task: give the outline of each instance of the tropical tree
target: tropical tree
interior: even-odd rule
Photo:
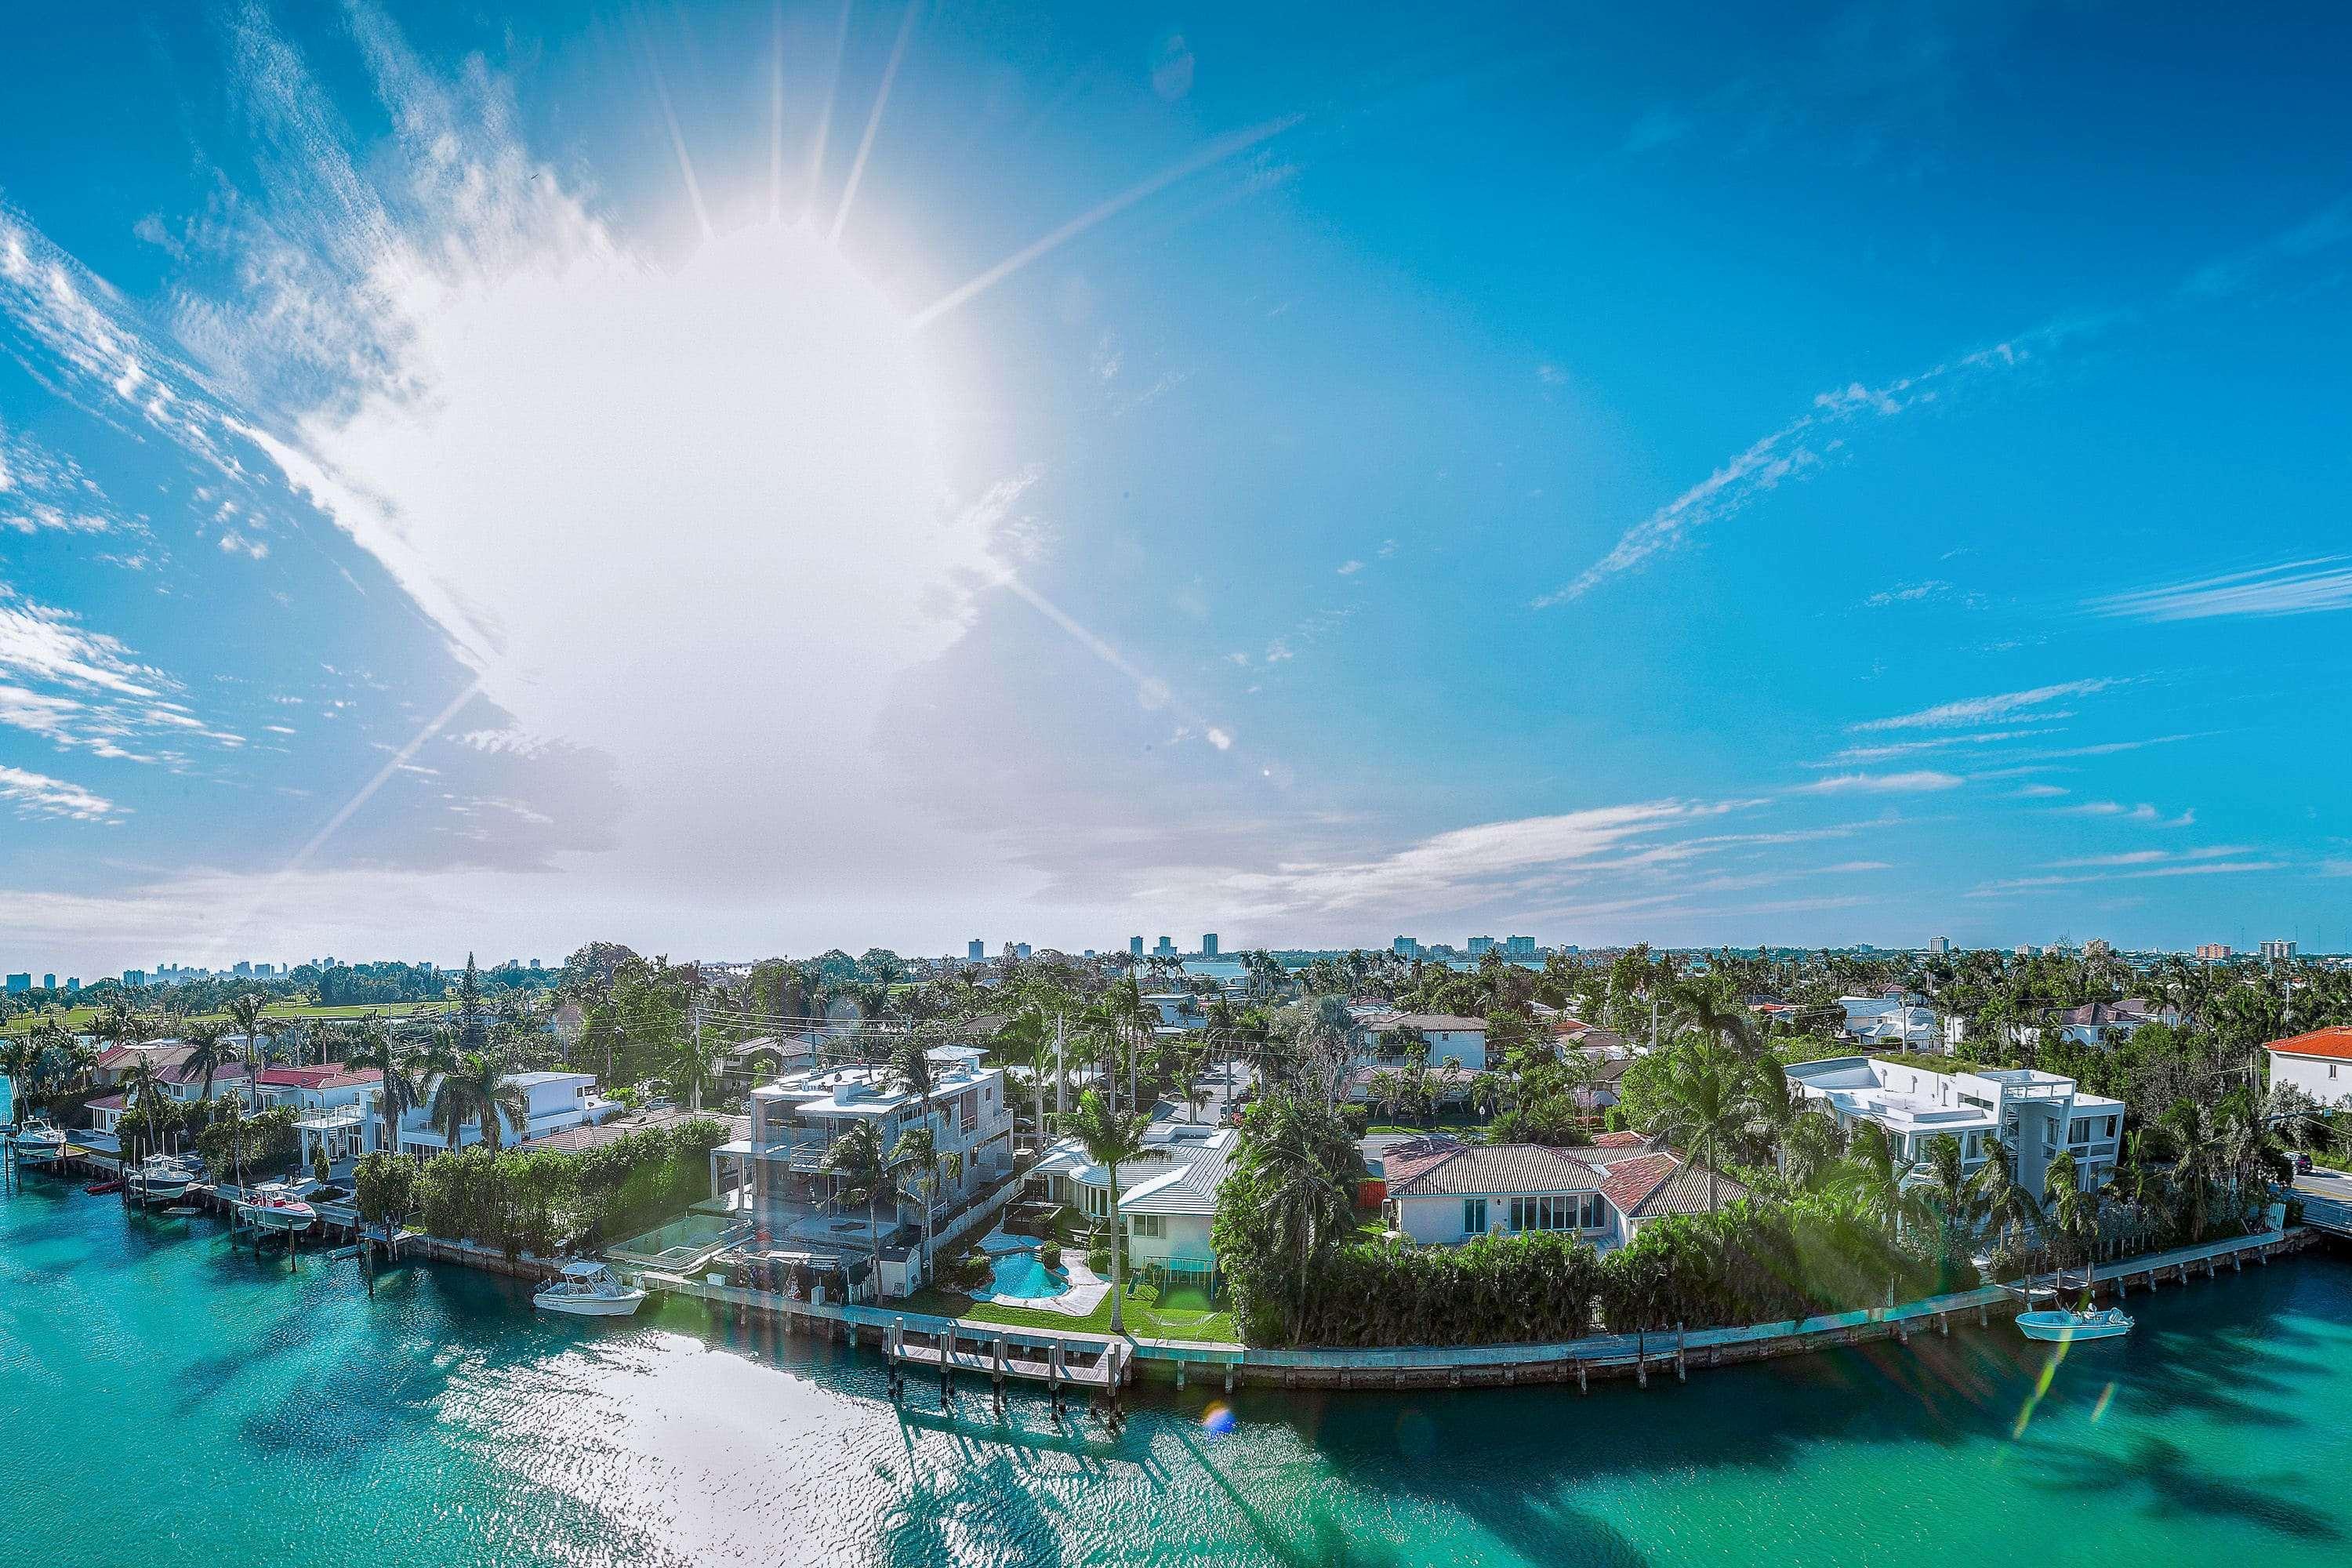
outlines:
[[[1352,1232],[1353,1183],[1362,1171],[1360,1153],[1338,1116],[1328,1108],[1289,1094],[1254,1104],[1244,1118],[1240,1148],[1219,1194],[1212,1241],[1235,1285],[1237,1305],[1244,1320],[1263,1327],[1277,1327],[1294,1344],[1299,1342],[1335,1248]]]
[[[219,1024],[205,1021],[189,1026],[184,1036],[191,1049],[183,1063],[183,1073],[201,1076],[200,1101],[210,1102],[216,1074],[221,1068],[241,1059],[242,1048],[228,1039],[226,1031]]]
[[[390,1025],[371,1013],[363,1021],[364,1032],[360,1047],[346,1057],[346,1067],[359,1070],[376,1070],[382,1080],[376,1104],[383,1132],[379,1151],[395,1154],[398,1148],[397,1128],[400,1118],[421,1103],[418,1080],[411,1075],[409,1064]]]
[[[959,1152],[939,1150],[932,1128],[919,1124],[903,1131],[890,1153],[890,1166],[910,1173],[905,1179],[914,1191],[921,1206],[924,1277],[929,1279],[933,1257],[933,1207],[938,1190],[960,1178],[963,1159]]]
[[[257,1063],[262,1059],[262,1045],[260,1028],[267,1002],[266,996],[257,992],[245,992],[228,998],[223,1008],[236,1031],[244,1037],[246,1048]]]
[[[501,1065],[484,1051],[465,1052],[436,1075],[428,1111],[432,1125],[452,1152],[458,1149],[462,1130],[469,1121],[478,1125],[483,1143],[494,1155],[502,1144],[501,1115],[515,1125],[520,1139],[529,1117],[528,1095],[508,1080]]]
[[[846,1203],[866,1203],[868,1217],[868,1237],[872,1253],[872,1283],[877,1301],[880,1295],[879,1261],[881,1240],[877,1209],[881,1196],[891,1184],[889,1159],[878,1129],[871,1120],[861,1118],[840,1134],[828,1148],[819,1167],[834,1179],[835,1207]]]
[[[123,1077],[125,1110],[137,1113],[149,1152],[160,1152],[163,1140],[176,1108],[166,1091],[151,1053],[135,1053]]]
[[[1719,1207],[1717,1172],[1723,1144],[1743,1139],[1755,1125],[1759,1110],[1752,1073],[1743,1065],[1721,1061],[1709,1053],[1684,1054],[1675,1062],[1664,1086],[1658,1133],[1703,1160],[1706,1169],[1709,1213]]]
[[[1124,1291],[1124,1220],[1119,1208],[1119,1166],[1139,1159],[1144,1151],[1143,1133],[1149,1120],[1140,1114],[1116,1111],[1095,1089],[1087,1090],[1070,1119],[1066,1131],[1077,1140],[1091,1163],[1104,1167],[1108,1179],[1112,1272],[1112,1311],[1110,1327],[1113,1334],[1124,1333],[1122,1301]]]
[[[2096,1193],[2084,1189],[2077,1163],[2072,1152],[2062,1150],[2051,1158],[2045,1169],[2042,1198],[2053,1250],[2063,1261],[2079,1247],[2086,1254],[2097,1234],[2100,1201]]]
[[[717,1033],[693,1029],[681,1032],[672,1046],[667,1068],[672,1089],[685,1096],[689,1110],[698,1113],[703,1108],[704,1091],[718,1085],[729,1048]]]
[[[1987,1158],[1971,1181],[1977,1206],[1996,1237],[2005,1238],[2021,1232],[2038,1235],[2043,1219],[2042,1205],[2031,1191],[2016,1179],[2013,1152],[2001,1139],[1988,1133],[1986,1142]]]
[[[384,1237],[387,1261],[396,1261],[399,1232],[417,1209],[419,1168],[415,1163],[382,1150],[365,1154],[355,1166],[353,1180],[354,1201],[362,1225],[380,1227]]]

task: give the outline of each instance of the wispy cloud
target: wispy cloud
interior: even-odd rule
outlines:
[[[1919,793],[1943,791],[1961,786],[1966,781],[1957,774],[1931,770],[1920,770],[1891,773],[1848,773],[1821,779],[1801,787],[1804,793]]]
[[[2177,817],[2168,818],[2153,805],[2147,803],[2127,805],[2113,800],[2098,800],[2055,809],[2057,815],[2107,818],[2173,827],[2191,826],[2195,820],[2194,809],[2186,810]]]
[[[1941,580],[1929,580],[1917,583],[1903,584],[1871,595],[1863,601],[1865,607],[1881,608],[1948,596],[1955,591],[1953,584]]]
[[[1817,395],[1808,411],[1762,437],[1624,533],[1608,553],[1565,585],[1536,599],[1532,606],[1540,610],[1580,598],[1603,582],[1643,564],[1654,556],[1676,546],[1692,531],[1736,515],[1749,503],[1822,465],[1827,454],[1844,447],[1843,430],[1864,416],[1887,417],[1937,398],[1948,378],[2008,368],[2026,356],[2022,340],[2002,342],[1874,388],[1857,382]]]
[[[2304,560],[2109,595],[2087,601],[2085,607],[2096,615],[2153,622],[2168,622],[2241,616],[2278,616],[2352,609],[2352,556],[2338,555]]]
[[[2045,783],[2030,783],[2021,786],[2012,793],[2014,798],[2039,799],[2063,797],[2070,792],[2064,787]]]
[[[110,820],[121,810],[110,801],[80,786],[16,767],[0,765],[0,802],[7,805],[19,817],[62,817],[93,822]]]
[[[2062,683],[2018,691],[1956,700],[1906,714],[1850,725],[1853,731],[1865,732],[1907,729],[1937,728],[2000,721],[2012,715],[2030,712],[2067,698],[2093,695],[2120,683],[2114,679],[2100,678]]]
[[[2037,728],[2005,730],[1968,734],[1933,737],[1841,749],[1829,762],[1806,764],[1816,767],[1879,763],[1910,755],[1960,747],[1986,746],[2052,733],[2052,730]]]

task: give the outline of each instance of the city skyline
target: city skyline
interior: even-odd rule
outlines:
[[[0,20],[0,937],[13,970],[114,973],[161,951],[217,968],[246,951],[551,952],[604,936],[656,952],[961,951],[976,930],[1098,946],[1185,928],[1241,948],[1385,946],[1393,931],[1538,932],[1546,945],[2002,947],[2099,935],[2132,949],[2348,945],[2352,846],[2341,786],[2352,560],[2338,541],[2352,120],[2332,75],[2352,22],[2255,30],[2210,17],[2117,17],[1793,9],[1777,16],[1365,14],[1343,28],[1219,7],[1169,25],[1071,6],[982,23],[949,9],[751,4],[672,13],[153,5],[96,28],[27,11]]]

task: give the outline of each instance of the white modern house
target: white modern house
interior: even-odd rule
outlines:
[[[2293,1085],[2323,1105],[2352,1107],[2352,1027],[2340,1026],[2322,1029],[2271,1043],[2264,1047],[2269,1056],[2269,1081],[2272,1089]]]
[[[1668,1151],[1651,1149],[1638,1133],[1607,1134],[1593,1146],[1568,1149],[1529,1144],[1475,1145],[1436,1136],[1389,1148],[1379,1162],[1386,1193],[1382,1210],[1390,1226],[1420,1246],[1456,1246],[1484,1236],[1549,1231],[1575,1234],[1603,1252],[1626,1244],[1647,1221],[1670,1214],[1705,1213],[1708,1207],[1707,1174]],[[1718,1173],[1714,1201],[1723,1206],[1748,1196],[1743,1185]]]
[[[1127,1266],[1131,1272],[1200,1279],[1216,1284],[1216,1258],[1210,1238],[1219,1186],[1223,1182],[1240,1134],[1234,1127],[1158,1121],[1146,1128],[1144,1156],[1120,1167],[1118,1214],[1125,1228]],[[1075,1139],[1053,1145],[1028,1173],[1031,1189],[1072,1207],[1098,1223],[1110,1216],[1109,1172],[1088,1161]]]
[[[2080,1184],[2086,1192],[2104,1184],[2115,1168],[2126,1108],[2122,1101],[2082,1092],[2072,1078],[2024,1068],[1978,1068],[1941,1072],[1876,1058],[1845,1057],[1797,1064],[1783,1069],[1792,1089],[1845,1130],[1867,1121],[1885,1131],[1899,1160],[1924,1161],[1934,1138],[1948,1134],[1959,1142],[1964,1167],[1973,1172],[1990,1157],[1990,1144],[1996,1137],[2011,1149],[2016,1179],[2037,1195],[2042,1192],[2048,1163],[2062,1150],[2074,1154]]]
[[[834,1203],[842,1184],[824,1165],[833,1145],[854,1125],[875,1126],[887,1158],[916,1127],[929,1126],[937,1154],[956,1156],[959,1170],[939,1180],[929,1196],[935,1217],[1002,1184],[1013,1172],[1013,1121],[1002,1068],[982,1066],[983,1052],[974,1047],[947,1046],[927,1050],[936,1081],[929,1097],[919,1097],[901,1084],[890,1068],[863,1065],[790,1071],[751,1093],[749,1135],[714,1150],[715,1194],[748,1187],[754,1218],[763,1231],[842,1247],[868,1247],[873,1240],[863,1207]],[[920,1224],[922,1205],[902,1186],[898,1204],[877,1216],[885,1236],[903,1223]],[[731,1180],[723,1168],[729,1159],[737,1163]]]
[[[518,1147],[559,1131],[597,1122],[622,1112],[623,1106],[596,1095],[596,1078],[587,1073],[547,1071],[509,1074],[502,1081],[525,1096],[525,1114],[520,1122],[505,1112],[499,1113],[501,1148]],[[453,1146],[434,1125],[430,1110],[433,1093],[428,1089],[419,1105],[404,1113],[398,1126],[398,1152],[422,1158],[448,1151]],[[482,1142],[482,1131],[478,1119],[461,1124],[455,1147],[462,1149]]]
[[[1947,1034],[1939,1016],[1932,1009],[1899,994],[1888,996],[1842,996],[1836,1002],[1846,1016],[1842,1033],[1870,1048],[1934,1053],[1947,1048]]]
[[[331,1167],[377,1150],[383,1127],[376,1109],[382,1094],[382,1074],[377,1068],[351,1069],[337,1062],[307,1068],[274,1067],[264,1068],[256,1085],[257,1110],[294,1109],[302,1164],[309,1168],[322,1152]]]

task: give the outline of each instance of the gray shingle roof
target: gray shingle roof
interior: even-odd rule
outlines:
[[[1569,1151],[1531,1144],[1465,1145],[1454,1153],[1387,1184],[1391,1197],[1462,1194],[1599,1191],[1601,1174]]]

